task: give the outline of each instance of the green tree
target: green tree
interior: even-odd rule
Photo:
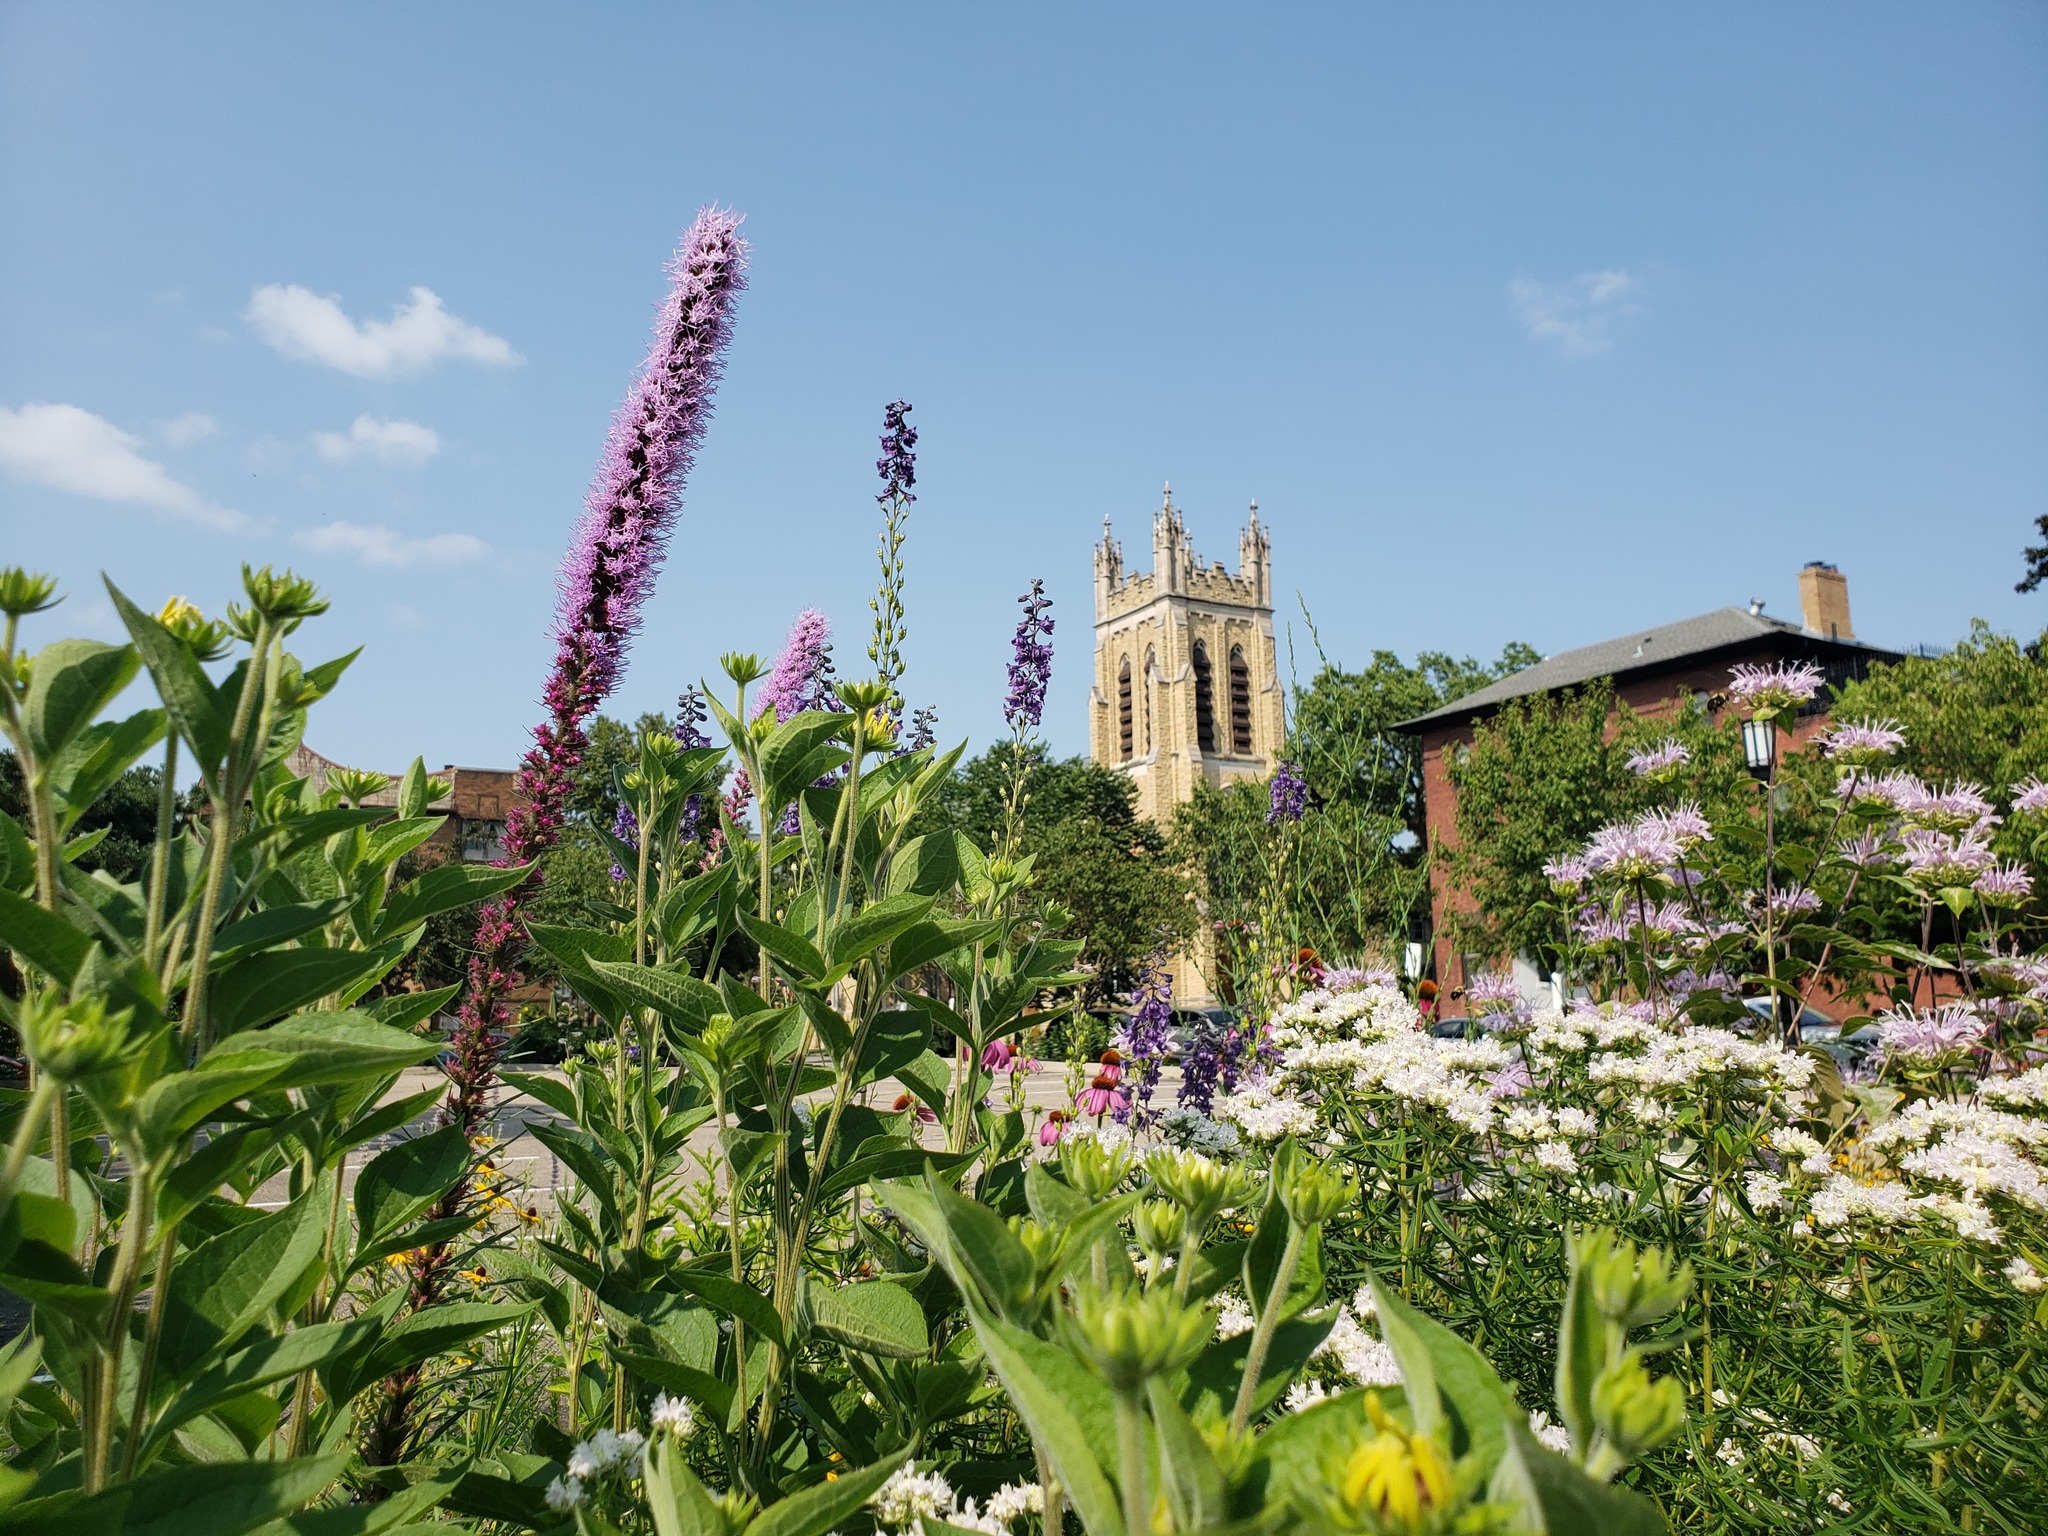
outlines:
[[[127,770],[79,819],[76,829],[79,836],[106,829],[103,840],[76,858],[78,868],[103,871],[122,883],[132,883],[141,877],[155,833],[162,773],[158,766],[140,765]],[[25,824],[29,814],[18,761],[11,751],[0,750],[0,809]]]
[[[1146,957],[1186,940],[1195,919],[1188,879],[1161,829],[1135,814],[1135,788],[1125,776],[1081,758],[1058,760],[1039,755],[1026,772],[1020,850],[1034,859],[1034,890],[1072,915],[1066,936],[1081,941],[1081,960],[1093,973],[1085,995],[1092,1005],[1106,1004],[1131,988]],[[992,846],[1004,825],[1014,746],[1006,741],[965,762],[913,829],[919,833],[944,826],[966,832],[983,846]]]

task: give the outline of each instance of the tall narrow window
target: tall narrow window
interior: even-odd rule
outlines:
[[[1120,759],[1130,760],[1133,750],[1133,687],[1130,661],[1127,655],[1121,662],[1118,675],[1117,708]]]
[[[1229,657],[1229,685],[1232,753],[1239,756],[1250,756],[1252,752],[1251,690],[1248,666],[1242,646],[1232,646]]]
[[[1198,749],[1206,754],[1217,751],[1213,701],[1212,667],[1205,643],[1196,640],[1192,652],[1192,667],[1194,675],[1197,741]]]
[[[1154,752],[1153,722],[1153,691],[1156,674],[1156,654],[1149,646],[1146,653],[1142,680],[1143,692],[1142,710],[1143,716],[1143,751],[1149,757]]]

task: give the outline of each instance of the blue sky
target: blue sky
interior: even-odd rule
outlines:
[[[1796,616],[1795,569],[1818,557],[1845,569],[1859,634],[1887,643],[1947,643],[1977,616],[2024,634],[2048,625],[2048,598],[2010,590],[2048,491],[2048,12],[2035,4],[1606,6],[115,6],[0,4],[0,559],[55,570],[73,591],[66,632],[112,630],[97,571],[152,605],[175,591],[217,610],[242,560],[288,562],[319,577],[337,603],[304,644],[308,659],[368,646],[310,737],[328,755],[371,766],[510,763],[536,713],[555,565],[661,292],[661,262],[699,204],[743,209],[756,255],[724,386],[670,562],[613,712],[661,706],[730,647],[772,651],[800,605],[832,615],[844,673],[862,673],[874,569],[873,444],[887,400],[910,398],[924,440],[911,541],[909,693],[978,744],[996,733],[1015,594],[1043,575],[1060,619],[1048,734],[1061,750],[1085,751],[1091,543],[1108,513],[1138,562],[1166,478],[1207,555],[1233,558],[1246,502],[1259,499],[1287,609],[1299,591],[1332,654],[1567,647],[1751,597]]]

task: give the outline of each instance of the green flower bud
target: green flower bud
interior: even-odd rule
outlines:
[[[838,684],[835,692],[850,713],[865,715],[889,703],[891,691],[887,685],[876,680],[861,682],[846,681]]]
[[[1255,1174],[1240,1165],[1223,1165],[1195,1151],[1162,1148],[1154,1151],[1146,1160],[1145,1169],[1158,1190],[1183,1208],[1197,1228],[1204,1227],[1220,1213],[1242,1206],[1258,1188]]]
[[[721,668],[734,683],[744,687],[766,675],[767,669],[757,655],[750,653],[729,652],[722,655],[720,659]]]
[[[56,593],[56,578],[40,573],[30,572],[18,565],[0,569],[0,609],[7,617],[16,619],[48,610],[62,600]]]
[[[159,622],[187,647],[199,661],[221,660],[227,653],[234,633],[226,622],[207,619],[197,607],[181,597],[175,596],[168,600],[157,616]]]
[[[1167,1287],[1144,1292],[1132,1290],[1086,1291],[1077,1296],[1074,1311],[1061,1317],[1061,1328],[1085,1363],[1119,1392],[1135,1392],[1150,1377],[1169,1374],[1187,1363],[1210,1341],[1214,1327],[1206,1310],[1177,1303]]]
[[[20,1011],[19,1033],[28,1056],[40,1070],[59,1082],[77,1082],[116,1064],[129,1048],[129,1009],[107,1014],[103,999],[67,1002],[52,992],[26,1001]]]
[[[1655,1322],[1676,1310],[1692,1287],[1694,1273],[1689,1262],[1674,1265],[1668,1252],[1657,1248],[1643,1250],[1609,1232],[1597,1230],[1582,1236],[1574,1246],[1573,1260],[1591,1282],[1595,1306],[1603,1318],[1625,1330]]]
[[[1632,1349],[1608,1367],[1596,1378],[1591,1399],[1595,1426],[1621,1454],[1633,1461],[1670,1439],[1684,1425],[1685,1407],[1682,1385],[1673,1377],[1651,1380],[1638,1352]]]
[[[339,795],[352,806],[359,806],[364,799],[388,787],[390,781],[388,776],[373,771],[343,768],[330,771],[327,776],[328,787]]]
[[[1303,1157],[1295,1157],[1285,1168],[1275,1167],[1275,1177],[1277,1193],[1290,1218],[1300,1226],[1318,1226],[1355,1201],[1357,1193],[1356,1184],[1349,1178]]]
[[[1134,1169],[1135,1159],[1127,1146],[1108,1147],[1095,1136],[1071,1136],[1062,1138],[1060,1145],[1061,1168],[1069,1185],[1093,1201],[1105,1200],[1116,1191]]]
[[[253,611],[273,624],[295,626],[300,620],[327,612],[329,601],[320,595],[312,580],[297,575],[288,569],[278,574],[268,565],[253,569],[245,564],[243,568],[243,586]]]
[[[1133,1220],[1138,1243],[1150,1253],[1161,1254],[1173,1252],[1180,1246],[1186,1231],[1187,1215],[1183,1207],[1169,1200],[1145,1201],[1137,1207]]]

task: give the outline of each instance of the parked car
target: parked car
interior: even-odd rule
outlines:
[[[1811,1007],[1802,1007],[1798,1020],[1799,1037],[1802,1044],[1818,1045],[1829,1052],[1840,1067],[1846,1069],[1862,1065],[1875,1049],[1879,1037],[1875,1026],[1867,1023],[1844,1036],[1840,1023]],[[1767,997],[1744,999],[1744,1006],[1761,1019],[1769,1019],[1772,1014],[1771,1000]]]

